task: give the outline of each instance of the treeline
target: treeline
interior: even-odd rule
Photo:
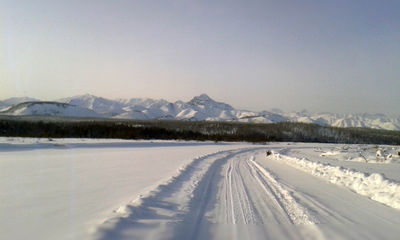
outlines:
[[[179,121],[146,121],[130,120],[108,119],[88,119],[66,118],[42,117],[12,117],[2,116],[0,119],[0,135],[12,137],[74,138],[109,138],[132,139],[160,139],[191,140],[234,141],[262,142],[273,141],[313,142],[332,143],[350,143],[391,144],[396,145],[400,144],[400,131],[394,131],[360,128],[338,128],[323,126],[312,124],[287,122],[282,123],[264,124],[229,122],[201,122]]]

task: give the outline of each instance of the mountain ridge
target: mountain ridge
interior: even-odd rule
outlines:
[[[400,130],[400,117],[394,117],[383,114],[355,113],[348,114],[330,113],[310,113],[304,110],[299,112],[287,112],[277,109],[259,112],[246,110],[239,110],[226,103],[216,101],[206,94],[199,95],[186,102],[182,101],[171,102],[161,99],[142,98],[120,99],[113,100],[89,94],[85,94],[66,98],[59,99],[53,102],[49,101],[42,101],[32,98],[13,98],[0,101],[0,114],[7,115],[46,115],[68,117],[93,117],[150,120],[154,119],[165,120],[208,121],[230,121],[260,123],[293,122],[299,122],[312,123],[325,126],[346,127],[361,127],[392,130]]]

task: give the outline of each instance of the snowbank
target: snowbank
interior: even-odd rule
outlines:
[[[290,157],[273,152],[272,158],[274,158],[289,165],[318,177],[324,178],[332,183],[345,187],[357,193],[396,209],[400,209],[400,183],[387,179],[381,174],[375,173],[369,174],[360,172],[353,170],[321,163],[310,161],[304,158],[300,158]]]

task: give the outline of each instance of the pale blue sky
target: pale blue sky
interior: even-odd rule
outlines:
[[[400,1],[337,0],[277,1],[193,1],[175,0],[145,1],[99,0],[87,1],[64,0],[0,0],[0,99],[15,96],[29,96],[48,100],[80,94],[89,93],[109,98],[124,98],[139,97],[164,98],[171,101],[188,100],[195,95],[206,93],[215,99],[229,103],[238,108],[261,110],[277,107],[286,110],[300,110],[342,112],[378,112],[400,114]]]

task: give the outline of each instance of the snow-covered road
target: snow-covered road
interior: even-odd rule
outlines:
[[[400,211],[386,206],[349,190],[301,171],[273,158],[265,156],[265,147],[230,150],[213,154],[197,159],[170,182],[132,204],[101,226],[96,237],[102,239],[397,239],[400,233]],[[268,146],[276,150],[282,149],[282,145]]]
[[[0,235],[8,239],[142,239],[397,239],[400,234],[400,211],[397,204],[400,200],[399,181],[394,173],[400,166],[396,157],[382,164],[345,161],[334,158],[327,159],[318,154],[343,146],[328,144],[305,144],[277,143],[266,145],[169,142],[122,142],[92,141],[82,143],[78,140],[60,140],[56,143],[27,141],[24,145],[20,140],[2,144],[0,138],[0,199]],[[354,145],[346,148],[342,155],[359,148]],[[362,149],[378,148],[375,146],[362,145]],[[274,152],[266,157],[265,150]],[[398,147],[394,146],[391,151],[397,151]]]

